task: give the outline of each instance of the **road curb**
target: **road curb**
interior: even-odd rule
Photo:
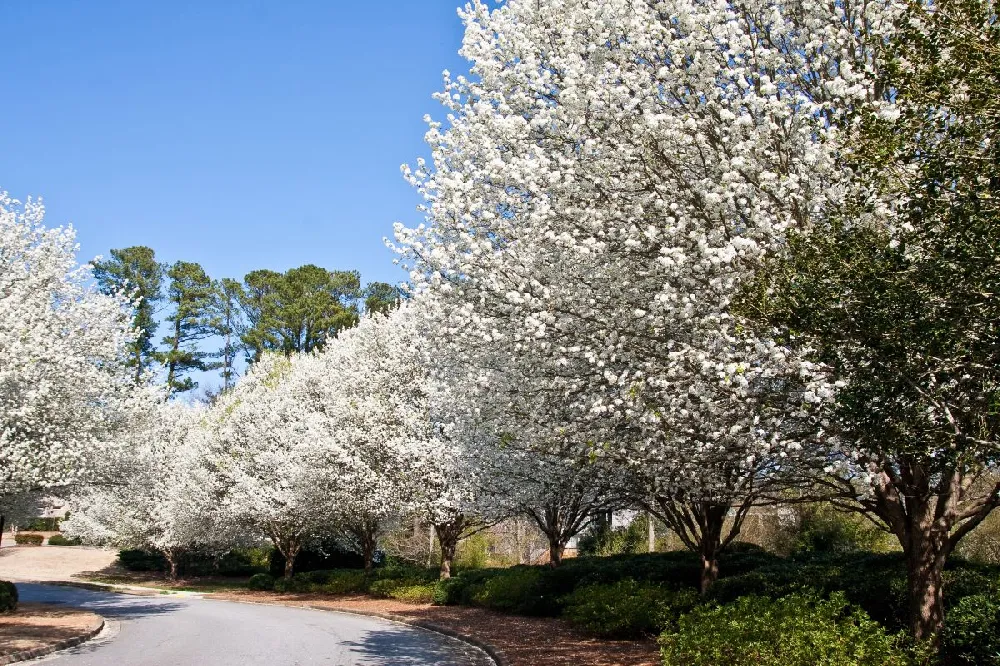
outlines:
[[[512,666],[504,651],[482,640],[429,621],[414,619],[399,615],[374,611],[366,611],[341,607],[318,605],[303,603],[296,604],[267,601],[256,601],[216,598],[209,594],[202,598],[211,601],[221,601],[257,605],[280,606],[346,614],[365,617],[372,617],[427,630],[454,639],[481,650],[498,666]]]
[[[105,627],[105,619],[100,617],[100,621],[96,627],[80,635],[60,641],[51,645],[17,652],[2,656],[0,656],[0,666],[17,662],[19,662],[44,656],[82,644],[90,640],[99,634]]]
[[[335,612],[382,619],[420,628],[447,636],[468,644],[483,651],[499,666],[511,666],[510,662],[503,651],[482,640],[429,621],[409,618],[404,616],[374,611],[365,611],[347,608],[312,605],[305,606],[315,610]]]

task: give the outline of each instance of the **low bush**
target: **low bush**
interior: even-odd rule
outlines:
[[[252,590],[267,591],[273,590],[276,582],[274,577],[267,573],[258,573],[251,576],[247,584],[248,588]]]
[[[119,552],[118,559],[121,566],[127,570],[132,571],[163,571],[167,569],[167,563],[164,557],[161,553],[135,549],[127,549]]]
[[[656,634],[673,627],[679,616],[691,610],[699,601],[698,593],[692,589],[675,590],[659,585],[638,582],[630,578],[611,584],[598,584],[585,586],[577,589],[564,600],[563,616],[575,625],[594,635],[607,638],[634,638]]]
[[[50,532],[59,530],[59,525],[62,519],[59,517],[51,517],[47,518],[35,518],[22,527],[26,531],[33,531]]]
[[[268,572],[269,564],[270,549],[260,548],[244,548],[230,551],[214,560],[214,573],[221,576],[245,576]]]
[[[429,603],[433,601],[436,589],[434,584],[420,583],[410,581],[388,580],[379,580],[373,582],[369,587],[369,593],[376,597],[391,598],[410,603]]]
[[[368,588],[369,580],[364,571],[354,570],[339,570],[341,571],[329,572],[330,574],[323,583],[319,584],[319,592],[336,595],[347,594],[356,594],[365,592]]]
[[[4,581],[0,580],[0,613],[6,613],[16,610],[18,601],[18,592],[16,586],[12,583],[8,581]]]
[[[41,546],[46,538],[43,535],[34,533],[24,532],[18,532],[15,536],[15,543],[18,545]]]
[[[860,610],[849,605],[845,596],[839,593],[826,600],[814,593],[800,593],[777,599],[748,595],[723,606],[700,606],[679,618],[677,631],[664,633],[660,640],[664,666],[813,666],[906,666],[912,663],[901,634],[891,634]]]
[[[67,538],[61,534],[52,535],[48,540],[48,545],[55,546],[76,546],[81,545],[82,541],[78,538]]]
[[[941,639],[941,652],[942,662],[949,665],[976,666],[1000,666],[1000,600],[993,594],[977,594],[964,597],[947,610],[945,627]]]

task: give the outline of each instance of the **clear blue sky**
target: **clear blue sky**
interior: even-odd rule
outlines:
[[[19,199],[42,195],[50,226],[72,223],[78,230],[82,260],[128,245],[150,245],[162,261],[199,261],[213,277],[239,277],[256,268],[285,269],[306,263],[361,272],[363,281],[405,279],[382,242],[396,220],[417,223],[419,198],[400,177],[399,165],[425,153],[423,114],[445,115],[430,95],[441,88],[441,70],[468,71],[457,54],[463,30],[455,12],[460,0],[364,2],[320,1],[218,1],[120,2],[115,1],[4,2],[4,49],[0,73],[6,92],[0,105],[0,187]]]

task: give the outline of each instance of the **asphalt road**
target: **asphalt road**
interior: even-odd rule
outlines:
[[[40,660],[58,666],[281,666],[321,664],[336,666],[490,666],[493,662],[482,652],[463,643],[428,631],[368,617],[288,607],[245,604],[182,596],[133,596],[30,583],[17,583],[21,601],[59,603],[90,609],[108,619],[106,630],[94,641]]]

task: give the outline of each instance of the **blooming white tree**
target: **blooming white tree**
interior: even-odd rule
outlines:
[[[76,483],[85,480],[149,396],[132,385],[124,366],[128,343],[134,338],[123,299],[99,294],[89,284],[89,266],[76,264],[75,232],[70,228],[47,229],[43,225],[44,209],[40,201],[17,202],[0,192],[0,495]]]
[[[62,530],[89,543],[116,547],[153,550],[163,553],[168,563],[170,578],[176,578],[181,557],[187,551],[196,550],[203,551],[229,547],[224,524],[214,519],[217,515],[210,480],[203,465],[203,439],[200,430],[204,416],[203,410],[175,402],[161,402],[140,421],[134,423],[116,461],[108,461],[107,478],[73,494],[71,518],[62,524]]]
[[[397,230],[397,243],[419,288],[434,289],[452,304],[445,327],[467,338],[580,371],[567,398],[620,436],[588,445],[602,457],[637,469],[646,481],[645,501],[703,556],[705,587],[716,575],[715,555],[739,532],[739,520],[723,535],[725,516],[733,510],[738,517],[791,467],[823,456],[802,446],[812,412],[805,388],[818,369],[780,345],[748,333],[732,310],[732,299],[763,257],[780,247],[789,231],[808,229],[841,204],[855,186],[837,159],[859,108],[880,109],[870,41],[888,27],[897,10],[891,2],[842,5],[806,1],[790,6],[765,0],[747,3],[670,1],[578,3],[513,0],[492,11],[480,1],[466,7],[464,54],[471,62],[471,77],[449,77],[439,98],[449,111],[448,126],[431,121],[428,136],[433,161],[404,172],[426,199],[427,226]]]
[[[224,521],[237,526],[247,534],[268,538],[285,558],[285,577],[293,575],[295,558],[304,546],[331,533],[333,527],[329,500],[317,479],[316,465],[320,450],[330,456],[325,425],[319,413],[311,408],[299,365],[310,357],[267,354],[255,363],[241,382],[214,405],[208,417],[205,462],[219,490],[219,509]]]

